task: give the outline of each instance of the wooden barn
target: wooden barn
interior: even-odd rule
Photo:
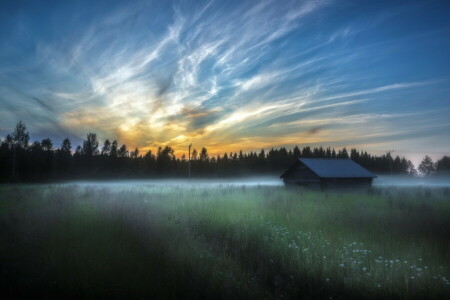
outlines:
[[[376,176],[357,163],[350,159],[318,158],[300,158],[280,176],[286,185],[292,184],[305,185],[316,185],[325,186],[330,185],[334,186],[365,185],[371,185],[372,181]]]

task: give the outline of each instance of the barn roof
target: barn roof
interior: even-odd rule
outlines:
[[[352,160],[350,159],[341,159],[319,158],[300,158],[297,160],[305,165],[321,178],[375,178],[376,176]],[[283,177],[287,172],[286,172],[280,177]]]

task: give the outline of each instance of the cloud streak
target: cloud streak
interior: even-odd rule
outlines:
[[[103,138],[114,138],[133,147],[148,149],[166,144],[180,148],[191,142],[215,152],[309,143],[345,145],[361,139],[369,144],[384,134],[388,136],[408,135],[408,129],[398,128],[403,122],[424,119],[421,107],[426,101],[421,93],[448,83],[446,77],[431,73],[413,78],[409,73],[396,77],[388,77],[388,64],[382,69],[376,69],[381,59],[388,60],[395,46],[381,42],[373,30],[384,23],[357,20],[343,21],[335,11],[338,4],[331,1],[285,1],[282,6],[276,1],[265,0],[228,3],[218,1],[196,2],[141,2],[131,5],[101,3],[97,12],[87,6],[71,14],[64,4],[56,11],[42,12],[49,20],[63,18],[67,20],[65,28],[56,28],[50,21],[44,22],[38,30],[32,27],[36,12],[19,10],[11,13],[24,15],[20,30],[29,33],[16,57],[8,50],[0,51],[0,90],[6,91],[0,101],[2,106],[0,128],[11,129],[18,118],[25,119],[32,131],[37,127],[42,133],[46,130],[56,138],[69,134],[79,138],[94,130]],[[386,19],[387,9],[366,12],[372,20]],[[438,128],[442,120],[432,120],[425,128]],[[436,95],[433,110],[443,102],[442,95]],[[18,39],[17,35],[3,36],[4,40]],[[387,112],[384,104],[389,101],[393,104]],[[401,16],[404,10],[397,8],[395,16]],[[414,105],[408,107],[404,102],[411,100]],[[374,51],[386,56],[373,56]],[[22,62],[15,66],[10,62]]]

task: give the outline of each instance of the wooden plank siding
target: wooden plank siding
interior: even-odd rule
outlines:
[[[282,179],[286,183],[295,183],[312,184],[316,184],[321,182],[320,177],[318,176],[306,166],[300,162],[297,161],[295,165],[286,173],[284,178]]]

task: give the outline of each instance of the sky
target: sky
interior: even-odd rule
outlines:
[[[427,154],[437,158],[450,152],[450,1],[278,1],[32,1],[17,0],[0,2],[0,137],[10,133],[20,119],[25,123],[33,141],[50,137],[57,147],[65,136],[70,138],[73,145],[79,144],[88,132],[96,132],[100,140],[115,139],[133,149],[137,147],[143,152],[167,145],[173,147],[178,155],[185,153],[190,142],[196,148],[207,147],[210,154],[298,146],[355,147],[377,155],[392,150],[415,161]]]

